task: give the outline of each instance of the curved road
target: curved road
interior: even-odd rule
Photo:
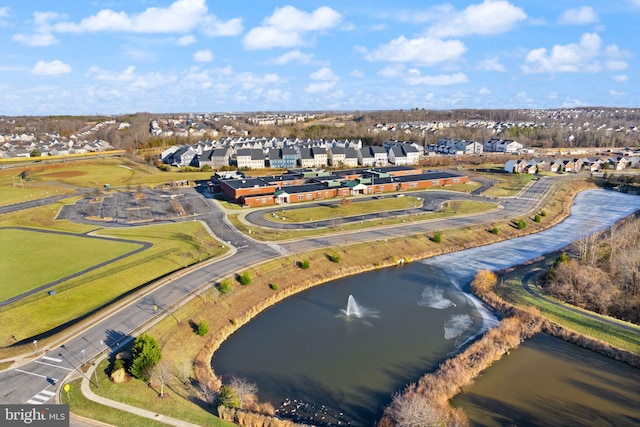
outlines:
[[[62,380],[72,371],[78,371],[79,366],[105,350],[116,350],[144,328],[170,313],[165,310],[178,302],[192,296],[196,290],[221,278],[260,262],[289,253],[309,250],[334,245],[357,242],[378,240],[442,229],[502,220],[527,213],[535,207],[541,197],[552,185],[552,179],[543,179],[527,188],[519,197],[499,200],[504,209],[487,214],[392,226],[382,228],[361,230],[355,233],[327,235],[299,241],[262,243],[249,238],[239,232],[228,223],[224,212],[217,203],[202,197],[195,197],[189,200],[194,204],[194,212],[208,212],[198,217],[209,226],[215,235],[234,249],[232,256],[204,265],[165,281],[162,285],[154,288],[129,305],[122,307],[104,319],[98,320],[89,328],[68,339],[64,344],[51,348],[33,347],[35,359],[25,361],[24,365],[0,373],[0,403],[43,403],[49,401],[55,394]]]

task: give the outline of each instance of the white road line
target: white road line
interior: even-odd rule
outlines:
[[[55,397],[55,392],[50,391],[46,389],[44,389],[27,401],[26,403],[33,404],[42,404],[46,402],[52,398],[54,395]]]
[[[46,379],[50,379],[56,382],[58,381],[57,379],[53,378],[47,376],[34,373],[26,371],[19,369],[15,369],[15,371],[23,373],[30,375],[35,376]]]
[[[58,363],[60,363],[64,360],[47,356],[42,356],[42,359],[53,362]]]
[[[43,365],[50,366],[55,368],[62,369],[69,371],[73,371],[73,369],[62,366],[39,361],[36,361],[34,362]]]

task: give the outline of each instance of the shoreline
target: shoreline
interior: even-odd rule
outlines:
[[[292,295],[307,289],[339,278],[396,265],[393,261],[393,255],[397,250],[390,251],[386,250],[383,260],[372,263],[362,262],[321,277],[309,277],[298,284],[289,286],[268,297],[249,306],[223,327],[214,332],[213,336],[199,351],[194,362],[194,372],[198,380],[217,389],[221,384],[211,365],[211,360],[215,352],[228,337],[262,311]],[[584,184],[571,189],[558,200],[553,199],[561,189],[554,187],[549,196],[540,201],[543,206],[535,206],[534,211],[544,208],[551,203],[561,202],[562,206],[559,212],[545,223],[524,231],[520,230],[507,230],[503,236],[497,236],[486,232],[490,224],[485,224],[466,228],[465,232],[473,235],[472,231],[483,232],[481,241],[463,241],[455,242],[447,247],[441,246],[432,247],[428,250],[415,253],[416,245],[412,245],[414,252],[409,259],[416,261],[447,253],[490,244],[529,234],[533,234],[558,224],[568,216],[575,197],[581,190],[597,188],[592,185],[583,181]],[[395,242],[407,241],[411,236],[394,239]],[[303,277],[304,273],[299,271],[294,273]],[[473,305],[482,304],[479,299]],[[508,222],[513,218],[503,220]]]

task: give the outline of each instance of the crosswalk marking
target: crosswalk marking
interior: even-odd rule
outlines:
[[[51,362],[60,363],[64,360],[56,358],[55,358],[47,356],[42,356],[42,359],[46,360]]]
[[[50,391],[46,389],[44,389],[27,401],[26,403],[31,404],[43,404],[49,400],[54,396],[55,396],[55,392]]]

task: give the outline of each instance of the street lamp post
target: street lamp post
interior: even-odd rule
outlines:
[[[37,356],[39,353],[37,344],[38,342],[37,340],[33,340],[33,343],[35,347],[35,355]]]
[[[83,367],[86,364],[85,351],[87,349],[82,349],[81,351],[83,362]]]

